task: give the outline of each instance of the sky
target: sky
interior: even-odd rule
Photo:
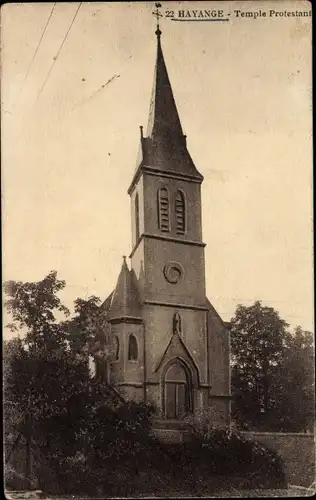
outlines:
[[[95,295],[105,299],[115,286],[123,256],[131,252],[130,202],[127,190],[135,169],[139,142],[139,126],[147,124],[156,52],[154,3],[82,3],[66,39],[62,44],[80,3],[56,3],[38,50],[38,44],[54,3],[6,4],[1,9],[1,56],[2,202],[3,280],[39,281],[53,269],[68,284],[59,296],[70,309],[74,300]],[[311,17],[269,17],[270,9],[281,11],[310,10],[309,2],[168,2],[167,9],[178,15],[179,10],[223,10],[230,13],[228,22],[174,22],[164,16],[161,21],[163,50],[188,148],[197,168],[204,176],[202,187],[203,238],[205,243],[207,295],[222,318],[228,322],[238,304],[251,305],[256,299],[275,308],[291,326],[301,325],[304,329],[313,330],[313,288],[311,26]],[[235,17],[235,8],[245,12],[266,11],[266,18]]]

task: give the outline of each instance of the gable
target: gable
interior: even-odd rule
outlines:
[[[178,358],[182,360],[190,367],[192,372],[196,374],[197,381],[199,382],[199,371],[195,361],[189,350],[185,344],[183,340],[179,334],[173,334],[165,350],[156,366],[154,371],[157,372],[164,366],[170,362],[174,359]]]

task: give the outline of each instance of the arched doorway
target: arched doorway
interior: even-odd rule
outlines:
[[[165,417],[169,419],[179,419],[186,413],[192,410],[192,386],[189,372],[185,365],[177,360],[168,367],[164,379],[164,409]]]

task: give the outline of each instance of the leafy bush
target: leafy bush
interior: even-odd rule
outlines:
[[[124,403],[115,409],[104,406],[99,408],[91,417],[89,424],[89,448],[86,447],[59,463],[58,474],[61,493],[124,497],[143,494],[156,496],[162,494],[173,495],[176,491],[183,495],[202,494],[209,494],[220,489],[279,488],[285,486],[285,482],[282,462],[276,453],[257,442],[249,440],[237,432],[219,425],[214,428],[208,425],[192,428],[192,439],[186,443],[171,444],[163,443],[150,435],[152,408],[144,403]]]
[[[228,427],[221,421],[216,421],[211,409],[205,411],[201,411],[187,417],[186,421],[191,428],[192,434],[192,441],[183,446],[183,455],[191,457],[199,468],[207,473],[220,475],[226,474],[241,478],[242,487],[271,487],[276,488],[285,486],[284,463],[275,451],[269,449],[261,443],[248,439],[237,431],[234,427]],[[179,456],[176,460],[181,460]]]
[[[283,464],[281,459],[275,451],[269,449],[261,443],[247,439],[235,431],[226,429],[222,430],[215,430],[207,441],[199,441],[202,449],[202,454],[211,467],[212,471],[219,474],[224,472],[228,474],[233,474],[250,478],[256,487],[280,487],[285,485],[285,480]]]
[[[125,470],[127,475],[129,469],[131,477],[136,476],[141,465],[153,459],[157,452],[150,443],[152,439],[149,435],[150,423],[153,408],[149,405],[142,403],[127,402],[116,407],[103,405],[93,409],[85,422],[85,428],[80,430],[79,424],[77,439],[68,450],[68,454],[63,457],[58,452],[58,461],[56,454],[49,450],[45,453],[49,460],[50,467],[54,469],[58,477],[59,493],[76,493],[97,494],[99,490],[109,492],[116,492],[119,485],[118,478],[121,470]],[[46,493],[55,493],[55,484],[42,485]],[[69,426],[75,423],[72,419],[68,421]],[[74,435],[73,429],[68,429]],[[67,434],[66,427],[63,432]],[[58,444],[58,450],[62,447]]]

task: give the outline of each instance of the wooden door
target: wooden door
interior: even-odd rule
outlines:
[[[166,373],[165,382],[165,417],[171,419],[180,419],[184,413],[188,411],[190,406],[188,381],[186,372],[183,366],[179,363],[172,364]]]

